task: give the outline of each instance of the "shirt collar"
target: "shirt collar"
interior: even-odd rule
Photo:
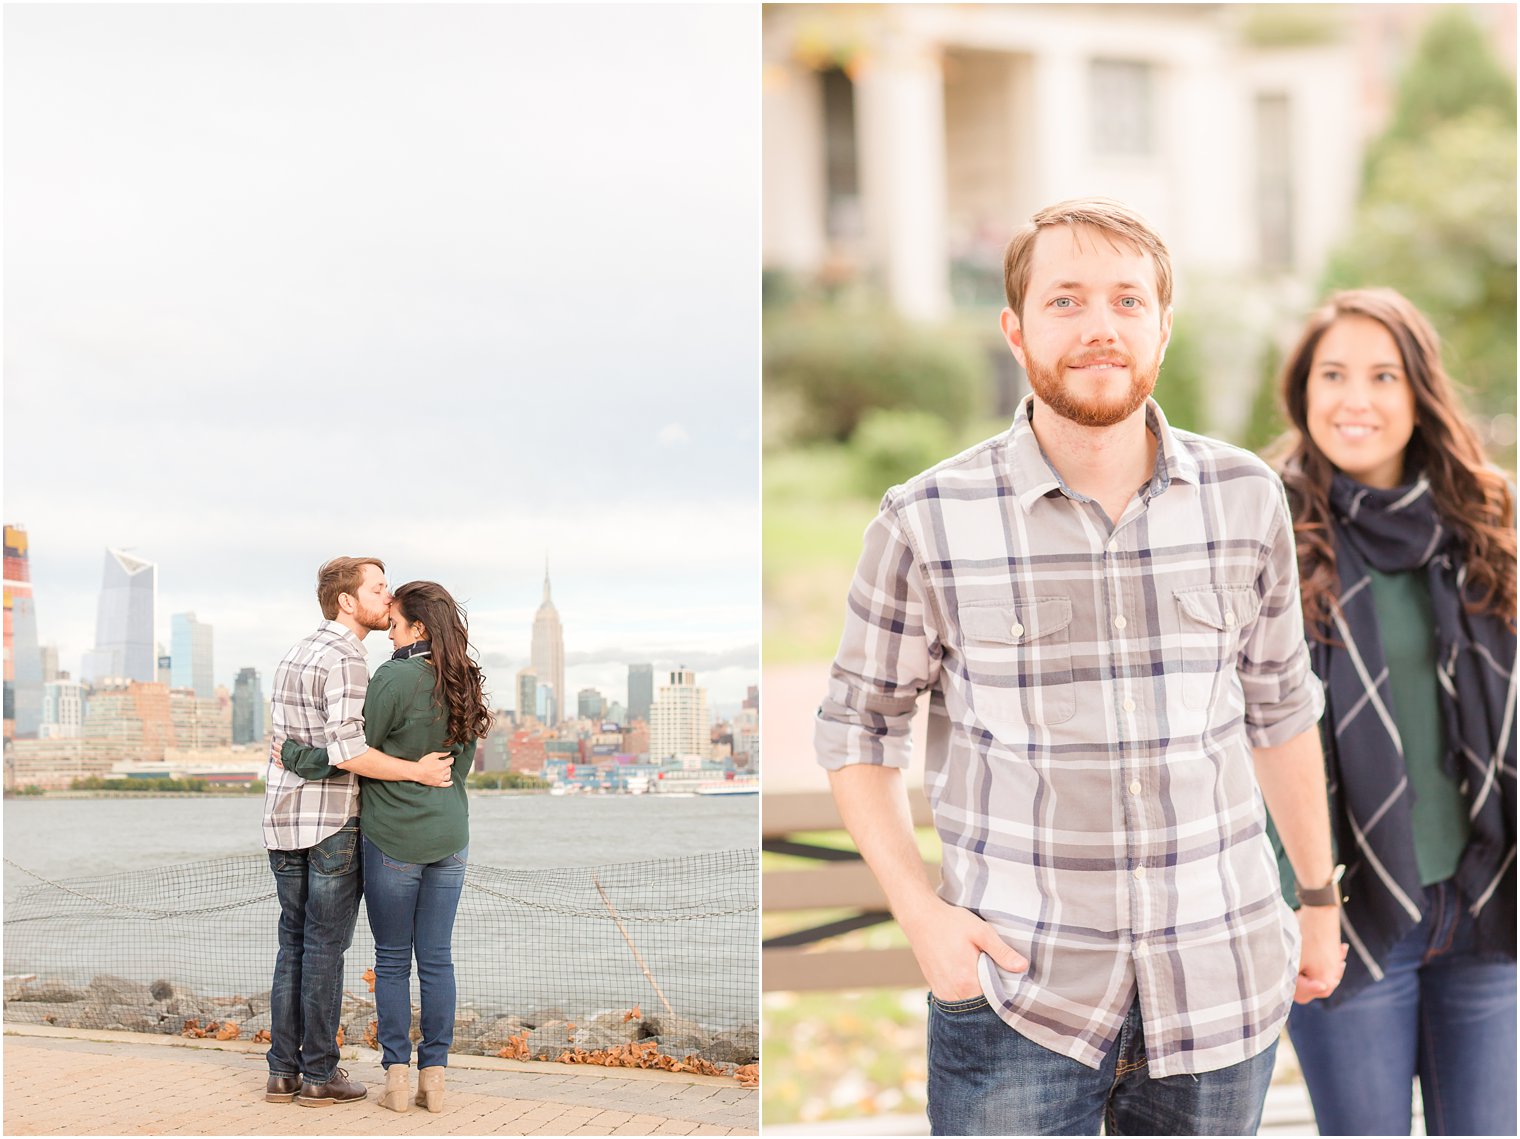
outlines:
[[[359,653],[364,654],[364,646],[362,640],[347,626],[336,620],[324,620],[319,629],[330,632],[341,638],[346,638]]]
[[[1064,482],[1046,457],[1033,431],[1031,420],[1034,398],[1031,393],[1025,397],[1016,411],[1010,433],[1009,458],[1014,486],[1020,488],[1016,499],[1027,514],[1036,501],[1054,492],[1078,497]],[[1155,468],[1151,481],[1151,498],[1167,490],[1173,478],[1197,486],[1200,481],[1198,462],[1181,439],[1170,428],[1158,404],[1148,396],[1146,403],[1146,425],[1159,440]]]

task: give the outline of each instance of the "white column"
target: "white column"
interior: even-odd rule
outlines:
[[[913,320],[936,320],[946,315],[950,309],[946,227],[946,182],[943,80],[938,46],[891,28],[856,73],[856,106],[862,202],[868,248],[895,309]]]
[[[822,93],[818,74],[793,63],[767,61],[762,70],[762,259],[766,266],[813,274],[822,266],[826,249],[825,215],[826,207]]]

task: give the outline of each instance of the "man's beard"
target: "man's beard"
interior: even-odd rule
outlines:
[[[368,631],[385,631],[389,626],[389,605],[382,606],[375,610],[366,609],[361,606],[356,612],[357,621]]]
[[[1160,353],[1147,368],[1137,368],[1132,356],[1114,350],[1084,353],[1063,359],[1053,366],[1048,366],[1026,353],[1026,370],[1032,392],[1055,414],[1081,426],[1102,428],[1112,426],[1126,419],[1142,406],[1155,387],[1161,361]],[[1131,379],[1128,390],[1112,397],[1100,399],[1085,399],[1075,394],[1063,381],[1064,368],[1081,365],[1092,360],[1119,360],[1129,369]]]

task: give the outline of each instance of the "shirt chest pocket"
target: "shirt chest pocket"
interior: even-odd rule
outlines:
[[[1200,709],[1212,706],[1220,677],[1232,671],[1244,633],[1254,622],[1260,609],[1260,597],[1253,586],[1204,586],[1177,590],[1174,594],[1177,629],[1174,651],[1174,666],[1181,675],[1181,690],[1184,707]]]
[[[1071,720],[1076,708],[1070,633],[1072,606],[1069,597],[1045,596],[1022,601],[963,605],[959,610],[970,710],[994,735],[1018,743],[1025,742],[1022,733],[1029,725],[1048,726]]]

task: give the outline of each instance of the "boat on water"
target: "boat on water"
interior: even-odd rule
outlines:
[[[696,795],[748,795],[759,794],[760,786],[758,779],[750,779],[736,780],[716,780],[702,783],[695,790]]]

